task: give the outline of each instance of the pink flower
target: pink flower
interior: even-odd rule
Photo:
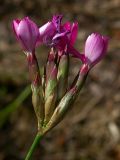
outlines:
[[[40,36],[38,44],[43,44],[53,46],[59,50],[65,50],[63,49],[67,46],[65,45],[71,44],[69,45],[74,45],[77,35],[78,31],[78,24],[77,22],[72,24],[71,26],[70,22],[66,22],[66,23],[62,25],[61,23],[62,19],[63,16],[61,15],[55,15],[54,17],[53,15],[52,21],[50,21],[45,24],[39,28],[39,32]]]
[[[55,34],[55,35],[52,40],[52,45],[58,49],[60,51],[64,51],[66,46],[68,45],[68,39],[67,35],[70,33],[66,31],[67,32],[63,32]]]
[[[78,32],[78,24],[77,22],[72,24],[72,26],[70,22],[66,22],[66,23],[62,25],[61,23],[62,17],[61,15],[59,16],[55,16],[53,17],[53,21],[56,27],[57,32],[54,36],[52,40],[52,44],[60,50],[64,50],[67,45],[68,49],[70,44],[71,45],[73,46],[76,40]]]
[[[74,47],[75,42],[77,37],[78,31],[78,22],[76,22],[72,24],[70,22],[66,22],[66,23],[62,25],[61,22],[62,16],[54,16],[53,20],[55,24],[56,21],[56,27],[58,28],[57,31],[58,31],[54,36],[52,40],[52,45],[56,47],[59,51],[65,51],[66,49],[66,53],[68,53],[72,55],[74,57],[79,58],[83,63],[84,61],[84,55],[80,54]]]
[[[37,44],[37,45],[44,44],[48,46],[55,46],[55,44],[53,42],[53,37],[57,34],[62,32],[60,32],[61,22],[62,16],[60,15],[56,15],[58,16],[53,16],[52,20],[46,23],[42,26],[39,28],[39,40]]]
[[[56,28],[53,22],[49,21],[51,22],[48,22],[39,28],[40,40],[39,38],[40,42],[39,41],[40,45],[42,43],[48,45],[50,45],[53,37],[56,33]]]
[[[64,15],[54,15],[52,19],[52,21],[54,24],[58,33],[62,32],[61,31],[61,26],[62,28],[61,23],[63,16]]]
[[[97,33],[93,33],[89,36],[88,37],[85,44],[85,60],[87,64],[91,67],[98,63],[105,55],[107,50],[108,44],[108,39],[109,41],[108,37],[100,35],[100,34]]]
[[[74,48],[74,44],[76,40],[78,32],[78,23],[76,22],[72,24],[69,21],[63,24],[61,23],[63,15],[54,15],[51,21],[48,22],[39,28],[39,42],[38,40],[37,45],[44,44],[51,47],[54,47],[59,51],[64,54],[64,52],[68,53],[73,55],[74,57],[79,58],[83,61],[83,55],[82,55]]]
[[[19,20],[13,20],[13,28],[17,38],[20,43],[25,51],[27,52],[31,52],[31,53],[35,50],[36,44],[38,40],[39,36],[39,30],[36,24],[27,17],[23,18],[25,19]]]
[[[68,37],[69,43],[72,45],[74,45],[75,42],[77,37],[78,31],[78,22],[76,22],[71,25],[70,22],[68,22],[63,25],[63,26],[65,29],[66,30],[70,32],[70,35]]]

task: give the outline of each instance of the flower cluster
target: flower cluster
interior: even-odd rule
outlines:
[[[87,76],[91,68],[101,60],[105,55],[107,50],[108,44],[108,37],[100,35],[99,33],[92,33],[87,39],[85,43],[83,54],[76,50],[74,46],[77,37],[78,31],[78,25],[77,21],[72,24],[69,22],[62,24],[62,15],[54,15],[52,20],[48,22],[39,28],[34,22],[27,17],[21,20],[13,20],[13,29],[18,40],[27,56],[28,63],[32,84],[32,100],[34,108],[38,121],[38,131],[45,133],[59,123],[74,102],[77,96],[84,84]],[[49,47],[50,51],[48,55],[47,62],[44,68],[44,72],[40,74],[39,67],[35,53],[35,48],[41,45],[45,45]],[[70,57],[77,58],[82,62],[82,64],[72,84],[68,86],[69,60]]]

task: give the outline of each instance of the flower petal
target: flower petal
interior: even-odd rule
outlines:
[[[37,25],[27,17],[23,18],[25,19],[19,20],[14,20],[13,23],[13,28],[17,38],[21,44],[24,50],[28,52],[32,52],[35,48],[39,35],[39,31]]]
[[[39,28],[40,38],[40,42],[46,44],[52,43],[51,42],[52,38],[55,34],[56,32],[56,28],[54,24],[52,23],[54,22],[48,22]]]
[[[54,15],[52,21],[54,24],[56,28],[58,33],[60,33],[61,29],[61,23],[63,16],[64,15]]]
[[[76,23],[73,23],[71,30],[70,40],[70,44],[73,45],[74,45],[75,42],[77,37],[78,31],[78,22],[74,22]]]
[[[94,65],[100,61],[102,59],[106,52],[108,44],[108,38],[104,36],[101,36],[101,35],[97,33],[94,33],[90,35],[87,39],[85,45],[85,55],[86,59],[90,65]]]

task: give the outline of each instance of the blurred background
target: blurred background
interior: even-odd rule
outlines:
[[[49,133],[44,138],[39,145],[34,154],[34,160],[120,160],[120,0],[4,0],[0,0],[0,160],[23,160],[32,142],[37,131],[37,124],[31,102],[30,82],[28,73],[27,62],[25,56],[17,42],[11,28],[11,23],[14,18],[22,18],[25,16],[30,16],[39,26],[51,19],[53,14],[57,14],[59,13],[64,15],[64,21],[68,20],[72,22],[77,20],[79,23],[79,32],[76,44],[76,48],[80,51],[83,50],[86,37],[93,32],[99,32],[110,37],[110,41],[108,53],[102,62],[99,63],[90,73],[86,83],[75,104],[71,111],[67,115],[65,119],[55,128]],[[46,47],[41,47],[37,54],[38,59],[41,67],[45,63],[48,50]],[[79,62],[75,60],[71,61],[70,80],[71,81],[79,67]]]

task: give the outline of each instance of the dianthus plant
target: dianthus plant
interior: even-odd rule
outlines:
[[[108,44],[108,37],[100,35],[99,33],[91,33],[86,40],[83,52],[81,53],[75,49],[74,44],[76,40],[78,32],[78,22],[71,23],[68,21],[63,24],[62,22],[62,15],[55,15],[52,19],[39,28],[30,18],[26,17],[21,20],[13,20],[12,26],[17,39],[22,47],[23,50],[27,58],[30,77],[31,79],[32,101],[38,124],[38,132],[32,145],[29,150],[25,160],[29,160],[31,157],[33,152],[39,143],[40,140],[43,136],[60,122],[73,105],[80,91],[84,85],[89,72],[105,55],[107,50]],[[45,52],[47,61],[44,67],[44,71],[40,72],[38,61],[36,57],[36,48],[42,45],[46,45],[49,50],[48,56]],[[70,58],[79,59],[80,63],[80,67],[78,68],[78,72],[74,79],[72,84],[68,85],[68,80],[70,63],[69,62]]]

